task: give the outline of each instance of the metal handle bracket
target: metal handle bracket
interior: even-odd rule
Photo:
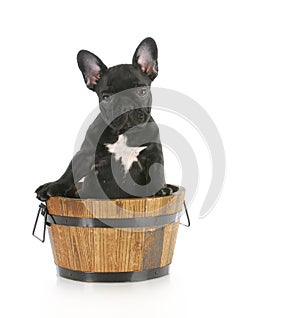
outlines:
[[[190,219],[187,208],[185,201],[184,202],[184,207],[188,223],[189,224],[179,223],[182,225],[186,227],[190,227],[191,224]]]
[[[32,234],[35,237],[43,243],[45,242],[45,235],[46,231],[47,219],[48,212],[47,208],[45,204],[41,203],[39,206],[39,208],[35,222]],[[35,234],[36,229],[40,216],[41,214],[44,218],[43,233],[42,238],[41,238]]]

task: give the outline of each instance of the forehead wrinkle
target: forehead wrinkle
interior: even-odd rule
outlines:
[[[131,88],[135,86],[135,85],[139,83],[138,79],[132,74],[128,73],[118,74],[118,76],[113,76],[108,79],[107,83],[107,87],[113,89],[117,90]]]
[[[139,86],[147,86],[151,84],[148,82],[148,78],[145,78],[143,73],[139,72],[133,65],[126,65],[122,64],[124,65],[119,65],[111,67],[104,75],[101,82],[100,91],[109,91],[113,93],[119,92],[128,89]]]

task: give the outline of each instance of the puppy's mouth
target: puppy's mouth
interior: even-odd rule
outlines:
[[[116,118],[112,121],[110,121],[112,122],[108,125],[115,129],[119,129],[123,128],[126,123],[127,123],[128,119],[128,115],[130,114],[127,113],[125,113],[121,115]]]

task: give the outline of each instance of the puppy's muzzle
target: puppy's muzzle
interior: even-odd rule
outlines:
[[[150,115],[150,107],[144,106],[135,102],[136,101],[126,99],[122,99],[117,102],[105,103],[100,102],[100,108],[102,116],[104,120],[107,124],[116,128],[120,128],[128,122],[132,124],[139,124],[143,123],[149,119]]]

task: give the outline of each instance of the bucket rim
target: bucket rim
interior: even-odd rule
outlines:
[[[63,200],[80,201],[84,202],[87,201],[108,202],[114,202],[123,201],[128,202],[128,201],[132,202],[142,200],[155,200],[167,198],[176,197],[180,195],[186,191],[185,187],[172,184],[167,184],[167,186],[178,188],[178,190],[169,195],[165,196],[149,197],[127,198],[104,199],[90,198],[83,198],[85,199],[60,196],[53,196],[48,199],[49,200]]]

